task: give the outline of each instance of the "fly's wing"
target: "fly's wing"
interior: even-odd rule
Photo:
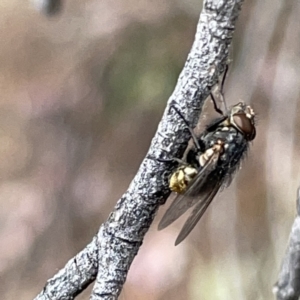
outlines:
[[[238,151],[236,147],[233,155],[229,156],[228,165],[229,165],[227,173],[225,177],[221,188],[222,190],[230,186],[240,166],[243,159],[246,155],[248,150],[248,144],[244,139],[243,144],[241,141],[238,146]]]
[[[193,180],[187,190],[184,194],[178,194],[164,215],[160,222],[158,226],[158,230],[161,230],[168,226],[172,223],[188,210],[188,209],[194,205],[200,200],[201,194],[201,189],[207,181],[208,177],[215,168],[217,162],[220,155],[220,152],[215,152],[207,163],[197,175]],[[196,197],[192,196],[195,189],[199,191]]]
[[[227,165],[228,163],[228,170],[224,173],[217,172],[213,175],[219,177],[212,181],[207,183],[208,188],[205,191],[205,193],[202,193],[200,202],[196,205],[191,214],[184,225],[178,236],[176,240],[175,245],[177,245],[187,237],[187,236],[195,226],[203,215],[206,210],[219,190],[229,186],[234,176],[235,171],[238,169],[241,159],[245,154],[247,150],[247,144],[240,143],[241,147],[242,146],[239,152],[237,150],[232,156],[227,156],[228,158]],[[199,191],[195,190],[195,194]]]
[[[175,246],[182,242],[192,230],[198,222],[210,204],[217,193],[222,184],[222,182],[218,182],[205,196],[205,197],[201,198],[200,202],[196,205],[191,214],[185,223],[177,238],[175,242]]]

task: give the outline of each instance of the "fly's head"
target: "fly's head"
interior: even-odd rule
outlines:
[[[180,194],[184,193],[192,180],[197,175],[198,171],[194,167],[187,165],[182,165],[171,175],[169,183],[169,186],[171,190],[172,191]]]
[[[229,120],[230,124],[236,128],[236,129],[242,133],[247,141],[250,141],[254,139],[256,135],[255,120],[255,114],[253,110],[250,106],[245,105],[244,103],[240,102],[232,107],[229,114]]]

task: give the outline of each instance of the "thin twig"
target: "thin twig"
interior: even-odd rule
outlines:
[[[190,138],[190,134],[174,110],[169,109],[171,104],[175,105],[182,113],[191,126],[196,126],[204,101],[210,93],[212,86],[216,84],[220,73],[224,70],[235,25],[243,0],[206,0],[201,13],[193,46],[178,80],[176,87],[168,102],[167,107],[153,139],[148,153],[141,165],[137,174],[126,192],[118,202],[115,208],[92,241],[87,247],[68,262],[66,266],[48,281],[43,291],[35,299],[72,299],[96,278],[96,282],[91,296],[91,300],[106,299],[116,299],[120,293],[126,278],[130,266],[142,243],[145,234],[149,228],[160,204],[164,203],[169,195],[168,178],[173,166],[155,159],[162,158],[181,157]]]
[[[32,0],[34,7],[40,12],[46,15],[47,16],[52,16],[56,15],[62,10],[63,4],[63,0]]]
[[[278,300],[295,300],[299,299],[300,295],[300,188],[298,188],[297,201],[297,215],[294,222],[292,227],[289,240],[289,244],[284,258],[282,264],[281,270],[279,274],[279,278],[274,288],[274,292],[276,295]]]

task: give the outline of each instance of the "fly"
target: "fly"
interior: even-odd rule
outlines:
[[[249,142],[253,140],[256,134],[255,121],[255,114],[252,108],[241,102],[233,106],[225,113],[220,109],[217,106],[214,96],[211,94],[215,109],[221,116],[210,123],[201,135],[197,137],[182,114],[175,106],[171,106],[177,113],[190,131],[193,142],[193,146],[187,153],[186,160],[171,159],[179,162],[179,166],[172,174],[169,181],[169,188],[177,194],[173,202],[164,215],[158,226],[159,231],[172,223],[190,208],[195,206],[180,232],[176,240],[175,245],[177,245],[185,239],[200,219],[222,186],[229,186],[233,176],[249,147]],[[221,95],[223,96],[222,89],[226,74],[227,68],[222,81],[221,90]]]

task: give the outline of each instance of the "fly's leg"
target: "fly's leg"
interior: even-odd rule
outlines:
[[[226,64],[225,69],[221,83],[220,90],[221,101],[223,102],[226,113],[228,110],[224,94],[224,86],[226,78],[228,72],[229,66],[230,65]]]
[[[225,110],[226,113],[228,111],[227,106],[224,95],[224,90],[223,92],[226,76],[227,76],[228,68],[229,70],[228,64],[226,64],[225,69],[221,83],[220,87],[219,92],[221,98],[221,102],[223,102]],[[210,93],[211,98],[214,106],[215,111],[224,116],[224,114],[222,110],[218,107],[216,100],[213,94],[214,93]]]
[[[222,80],[220,88],[220,93],[223,97],[224,96],[224,92],[223,92],[225,80],[226,80],[227,73],[229,68],[228,64],[226,64],[225,69]]]
[[[215,111],[222,115],[222,116],[224,115],[223,111],[219,108],[218,108],[215,98],[211,92],[210,95],[210,96],[214,106]]]
[[[187,121],[182,114],[175,105],[170,105],[170,109],[174,109],[175,111],[183,121],[190,132],[195,148],[197,153],[203,153],[205,150],[205,145],[203,141],[197,138],[191,127]],[[186,161],[174,157],[170,159],[156,158],[149,156],[148,157],[149,159],[158,160],[156,161],[167,163],[173,163],[175,162],[181,164],[179,165],[189,166],[189,165]]]
[[[183,160],[179,159],[174,157],[175,158],[167,159],[156,158],[157,161],[165,163],[173,163],[175,162],[182,165],[186,165],[187,167],[188,163]]]
[[[201,151],[202,150],[201,145],[200,145],[196,136],[193,130],[187,121],[182,114],[177,108],[175,105],[171,105],[170,108],[174,109],[177,114],[178,114],[185,124],[186,126],[189,130],[194,144],[197,150]]]

